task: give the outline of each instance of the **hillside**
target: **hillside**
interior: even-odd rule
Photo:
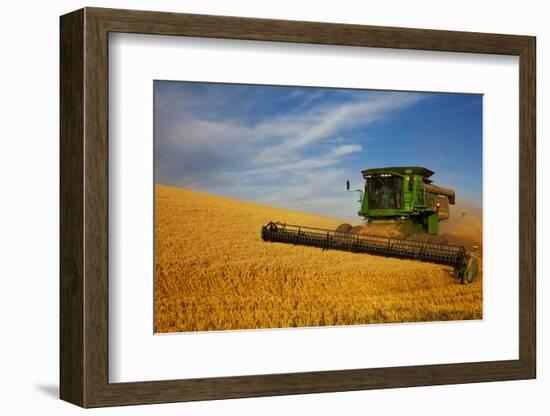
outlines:
[[[156,217],[155,332],[170,332],[315,326],[470,319],[480,319],[482,315],[482,285],[480,280],[470,285],[459,285],[450,274],[450,269],[439,265],[346,252],[326,251],[316,248],[263,242],[260,237],[260,227],[271,220],[333,229],[343,221],[161,185],[156,185]]]

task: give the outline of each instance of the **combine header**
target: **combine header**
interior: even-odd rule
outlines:
[[[468,252],[464,246],[447,244],[415,239],[419,234],[432,235],[438,233],[438,222],[449,218],[449,203],[454,204],[455,195],[453,190],[434,186],[428,178],[434,173],[427,169],[414,167],[371,169],[362,172],[366,182],[364,190],[359,190],[361,207],[357,214],[366,218],[367,227],[353,227],[348,224],[342,224],[335,230],[322,229],[274,222],[270,222],[262,227],[261,236],[264,241],[298,244],[328,249],[335,249],[436,263],[453,267],[455,276],[463,283],[473,282],[477,276],[478,264],[478,257]],[[388,237],[368,234],[368,228],[387,223],[394,224],[401,233],[401,238]]]

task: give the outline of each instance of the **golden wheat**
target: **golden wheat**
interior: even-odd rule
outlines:
[[[294,327],[474,319],[482,318],[482,292],[481,279],[470,285],[461,285],[450,275],[451,269],[433,264],[338,251],[323,251],[317,248],[263,242],[260,237],[260,226],[271,220],[333,229],[343,221],[180,189],[156,185],[156,262],[155,285],[155,332],[170,332]]]

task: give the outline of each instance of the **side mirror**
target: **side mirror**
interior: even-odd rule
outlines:
[[[346,182],[346,190],[349,191],[350,189],[350,182],[348,179]]]

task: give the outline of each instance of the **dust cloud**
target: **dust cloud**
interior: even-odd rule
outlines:
[[[446,237],[450,244],[458,244],[466,246],[467,250],[472,250],[473,246],[478,246],[481,252],[482,246],[482,210],[467,202],[450,205],[450,219],[440,223],[440,234]]]

